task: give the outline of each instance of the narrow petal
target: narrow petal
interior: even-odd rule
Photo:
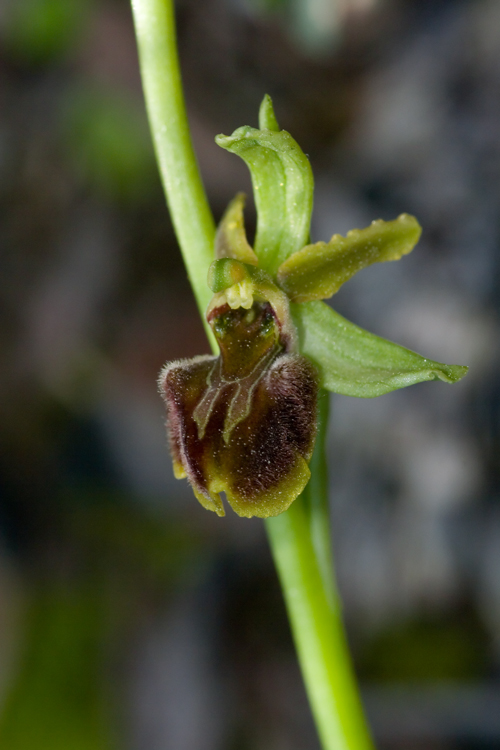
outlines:
[[[320,372],[321,384],[324,388],[345,395],[361,397],[374,397],[416,383],[429,380],[439,380],[449,383],[458,382],[467,372],[468,368],[464,366],[443,364],[423,357],[412,351],[368,332],[348,321],[323,302],[310,302],[291,306],[292,317],[298,329],[301,350],[317,367]]]
[[[245,195],[242,193],[238,193],[229,205],[225,212],[217,229],[215,241],[215,259],[230,258],[252,265],[258,265],[258,258],[249,244],[247,240],[244,224],[243,210],[245,202]]]
[[[339,290],[340,286],[360,270],[374,263],[397,260],[411,251],[420,238],[421,228],[415,218],[403,213],[396,220],[387,222],[380,220],[375,221],[366,229],[349,231],[345,238],[338,234],[334,235],[328,243],[320,242],[306,246],[291,256],[279,267],[277,279],[279,283],[293,302],[299,303],[328,298]]]

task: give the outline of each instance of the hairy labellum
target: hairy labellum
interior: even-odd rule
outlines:
[[[224,509],[219,493],[224,492],[229,503],[240,516],[274,516],[284,511],[305,487],[310,475],[308,465],[312,452],[316,429],[317,374],[314,367],[308,360],[294,352],[295,340],[289,321],[284,320],[286,304],[279,297],[274,305],[264,298],[257,282],[253,287],[248,281],[242,304],[234,301],[236,292],[216,294],[206,316],[220,346],[219,357],[203,356],[171,363],[160,374],[160,389],[167,407],[168,425],[175,476],[188,478],[198,499],[204,507],[224,516]]]

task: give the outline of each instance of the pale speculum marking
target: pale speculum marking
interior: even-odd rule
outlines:
[[[202,399],[194,411],[193,416],[198,428],[198,440],[203,440],[214,407],[219,397],[223,399],[226,390],[228,399],[226,416],[224,421],[223,440],[227,445],[235,427],[249,416],[251,409],[254,391],[282,349],[281,345],[277,344],[260,359],[246,376],[228,377],[223,372],[223,364],[221,356],[216,360],[207,377],[207,389]],[[231,386],[237,386],[234,395],[230,396]]]

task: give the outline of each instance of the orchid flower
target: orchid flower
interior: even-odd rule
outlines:
[[[308,159],[288,132],[279,129],[269,96],[260,104],[259,129],[240,127],[230,136],[217,136],[218,145],[240,156],[250,168],[258,217],[254,248],[247,241],[243,214],[245,195],[237,194],[226,211],[216,233],[214,255],[207,282],[214,295],[205,316],[219,346],[219,356],[202,356],[167,364],[160,375],[160,389],[167,406],[168,425],[175,477],[187,477],[201,505],[224,516],[221,491],[239,516],[273,517],[285,511],[307,485],[316,429],[318,388],[352,396],[372,397],[428,379],[454,383],[466,374],[467,367],[438,363],[366,331],[343,318],[324,302],[357,272],[374,263],[397,260],[409,253],[420,239],[421,229],[416,219],[404,213],[392,221],[375,220],[368,228],[351,230],[346,237],[336,234],[327,242],[309,243],[313,195],[313,177]]]

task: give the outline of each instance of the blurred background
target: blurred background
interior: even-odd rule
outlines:
[[[208,352],[159,185],[144,109],[128,0],[2,0],[0,7],[0,743],[2,750],[319,750],[261,521],[206,513],[185,483],[173,480],[155,379],[164,361]],[[280,125],[292,133],[313,162],[316,183],[313,241],[406,212],[416,215],[425,229],[417,250],[399,263],[369,268],[347,284],[332,301],[338,311],[359,325],[437,360],[470,365],[470,374],[459,384],[426,383],[371,400],[333,396],[329,453],[332,517],[336,564],[348,632],[369,718],[380,750],[491,750],[500,746],[500,362],[498,353],[500,292],[500,3],[486,0],[178,0],[179,46],[193,136],[209,198],[217,220],[237,190],[251,191],[245,164],[215,146],[213,136],[256,121],[263,93],[272,95]],[[246,221],[252,237],[256,216],[250,199]]]

